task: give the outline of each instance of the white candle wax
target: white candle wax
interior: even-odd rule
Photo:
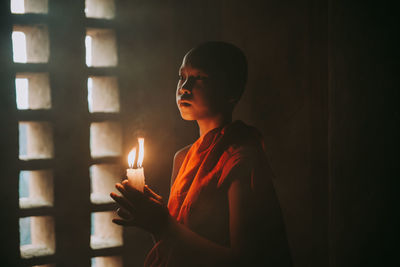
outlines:
[[[143,168],[138,168],[136,169],[132,168],[128,168],[127,171],[128,183],[133,187],[139,191],[143,192],[145,183]]]

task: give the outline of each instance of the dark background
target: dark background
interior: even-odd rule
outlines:
[[[118,1],[116,22],[119,54],[119,69],[122,115],[127,140],[139,132],[146,136],[146,178],[148,183],[164,196],[168,196],[173,154],[180,148],[193,142],[198,136],[196,124],[181,120],[175,104],[175,92],[178,71],[183,55],[193,46],[207,40],[221,40],[231,42],[243,49],[248,58],[249,78],[247,89],[235,112],[235,117],[255,126],[264,134],[268,157],[277,177],[275,184],[283,211],[295,266],[388,266],[399,260],[394,257],[398,253],[395,190],[394,182],[398,177],[398,132],[399,116],[397,105],[399,97],[395,74],[398,46],[396,42],[396,8],[385,2],[332,0],[284,1],[230,1],[226,0],[186,1],[136,1]],[[2,245],[6,267],[16,264],[18,256],[17,222],[18,196],[17,181],[9,181],[10,177],[15,177],[17,130],[14,95],[10,95],[13,71],[11,67],[9,9],[2,8],[1,43],[1,119],[4,126],[1,132],[2,148],[1,203],[4,215]],[[55,101],[65,96],[67,102],[57,110],[59,115],[68,113],[84,104],[84,93],[77,103],[68,98],[68,91],[84,88],[85,75],[78,73],[84,61],[82,39],[74,40],[74,34],[83,38],[83,33],[74,33],[75,26],[82,24],[81,14],[69,17],[61,14],[81,5],[49,0],[50,4],[61,16],[50,19],[63,30],[54,38],[57,45],[67,45],[75,56],[56,55],[68,71],[59,75],[58,84],[63,91],[57,95]],[[67,142],[75,142],[77,149],[63,164],[77,166],[74,172],[67,171],[78,180],[87,173],[87,166],[79,163],[79,155],[87,156],[88,152],[84,145],[87,130],[80,130],[82,123],[77,112],[68,127],[76,129]],[[151,245],[148,236],[131,228],[126,233],[124,261],[138,267]],[[72,207],[66,215],[78,232],[88,230],[87,214]],[[67,244],[63,253],[72,255],[70,262],[76,262],[76,266],[88,264],[85,250],[79,251],[79,244]],[[77,192],[77,197],[58,201],[63,206],[86,203],[88,199],[79,199],[79,190],[62,179],[71,179],[60,173],[59,184]],[[61,69],[62,65],[56,61],[51,63]],[[61,22],[61,18],[68,19],[69,23]]]

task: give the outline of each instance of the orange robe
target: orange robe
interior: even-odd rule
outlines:
[[[249,210],[250,216],[254,217],[246,229],[246,236],[252,245],[249,249],[253,252],[251,258],[254,262],[246,262],[247,266],[257,265],[267,263],[273,266],[291,266],[284,226],[278,201],[272,183],[272,173],[265,155],[261,134],[253,127],[248,126],[240,121],[236,121],[224,127],[212,130],[198,139],[190,148],[181,166],[178,174],[171,188],[168,208],[171,216],[199,235],[220,245],[230,247],[228,188],[234,179],[244,179],[244,183],[250,187],[252,192],[252,206]],[[190,257],[185,257],[184,251],[165,240],[161,240],[152,249],[146,259],[145,266],[197,266]]]

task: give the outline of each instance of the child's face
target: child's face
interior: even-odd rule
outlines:
[[[219,92],[216,80],[211,74],[204,70],[192,66],[189,61],[185,57],[179,71],[179,79],[177,87],[176,96],[177,105],[183,119],[186,120],[199,120],[213,118],[221,112],[221,96],[217,93]]]

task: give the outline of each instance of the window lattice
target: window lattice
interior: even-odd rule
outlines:
[[[122,251],[123,241],[122,228],[111,223],[115,207],[108,195],[122,176],[120,162],[122,152],[123,136],[120,119],[120,97],[117,70],[118,64],[116,30],[112,20],[116,17],[115,0],[89,0],[75,1],[21,0],[10,0],[10,13],[13,25],[10,37],[15,84],[14,90],[18,129],[19,217],[19,232],[20,258],[22,265],[37,266],[71,266],[73,259],[68,257],[69,251],[81,256],[75,266],[122,266]],[[76,24],[64,27],[68,16],[59,16],[61,11],[74,16],[80,15],[85,24]]]

